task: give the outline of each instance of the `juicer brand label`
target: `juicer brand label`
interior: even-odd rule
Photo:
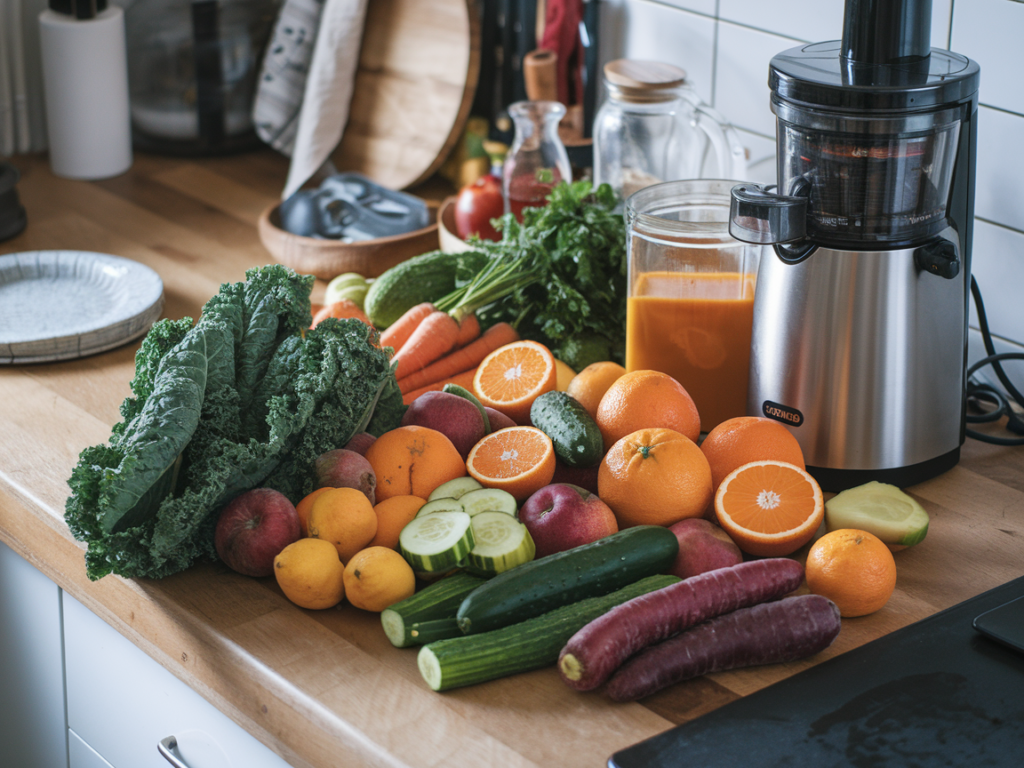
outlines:
[[[796,427],[801,425],[804,420],[804,416],[799,410],[771,401],[765,400],[762,405],[762,413],[767,417]]]

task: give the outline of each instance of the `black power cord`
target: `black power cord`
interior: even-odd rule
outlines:
[[[1001,360],[1024,360],[1024,353],[996,353],[989,328],[983,302],[976,280],[972,275],[971,290],[978,316],[980,330],[987,355],[967,369],[967,404],[984,412],[974,414],[968,413],[965,420],[969,423],[988,423],[1007,417],[1006,429],[1018,435],[1024,435],[1024,419],[1014,411],[1005,395],[993,386],[971,380],[972,375],[985,365],[991,365],[999,381],[1016,404],[1024,409],[1024,396],[1013,384],[1002,368]],[[969,437],[992,444],[1010,446],[1024,445],[1024,437],[1008,438],[994,436],[967,429],[966,433]],[[994,407],[990,409],[981,408],[982,402]]]

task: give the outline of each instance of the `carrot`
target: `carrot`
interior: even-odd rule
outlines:
[[[356,303],[348,299],[343,300],[325,306],[319,310],[313,318],[310,328],[315,328],[317,324],[329,317],[341,319],[354,318],[360,320],[370,327],[372,325],[369,319]]]
[[[399,379],[399,387],[403,393],[414,390],[479,365],[487,355],[500,347],[519,339],[518,333],[507,323],[497,323],[487,330],[484,334],[468,345],[451,353],[419,371],[414,372],[405,377]]]
[[[459,323],[459,334],[455,347],[460,348],[466,346],[481,335],[481,330],[480,323],[473,312],[464,315]]]
[[[401,379],[413,372],[421,370],[449,353],[455,346],[459,330],[458,324],[450,314],[436,310],[421,322],[393,359],[396,379]]]
[[[757,665],[797,660],[817,653],[828,647],[839,633],[841,625],[839,610],[830,600],[818,595],[803,595],[740,609],[713,619],[646,649],[622,666],[609,681],[607,693],[615,701],[632,701],[645,697],[673,684],[709,673]]]
[[[577,690],[592,690],[606,681],[628,658],[647,647],[707,620],[735,610],[778,598],[799,588],[805,570],[799,562],[785,558],[771,558],[709,571],[624,603],[584,627],[570,639],[560,653],[558,668],[564,681]]]
[[[472,368],[456,375],[433,383],[416,390],[403,394],[403,403],[407,405],[411,404],[417,397],[428,392],[442,390],[445,385],[450,383],[458,385],[470,390],[472,390],[472,383],[476,372],[476,368]]]
[[[414,306],[408,310],[394,323],[381,333],[380,342],[382,347],[392,347],[398,353],[422,321],[436,310],[433,304],[428,301]]]

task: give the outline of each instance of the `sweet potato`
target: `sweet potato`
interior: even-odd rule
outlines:
[[[707,572],[629,601],[591,622],[573,636],[560,653],[558,667],[564,682],[578,690],[591,690],[602,684],[631,656],[647,647],[707,620],[739,609],[781,597],[798,588],[803,578],[803,565],[789,558],[774,558],[743,563]]]
[[[839,633],[841,622],[838,608],[829,599],[816,595],[803,595],[741,609],[706,622],[643,651],[625,664],[613,675],[607,686],[607,693],[614,701],[633,701],[650,695],[668,686],[709,673],[763,664],[792,661],[816,654],[828,647]]]

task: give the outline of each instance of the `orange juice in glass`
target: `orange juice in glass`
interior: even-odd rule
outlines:
[[[763,247],[739,242],[728,234],[729,192],[737,182],[721,180],[690,180],[656,185],[637,192],[628,199],[626,209],[630,293],[627,302],[626,370],[654,369],[669,374],[686,388],[700,412],[702,432],[707,432],[726,419],[746,414],[750,348],[756,273]]]

